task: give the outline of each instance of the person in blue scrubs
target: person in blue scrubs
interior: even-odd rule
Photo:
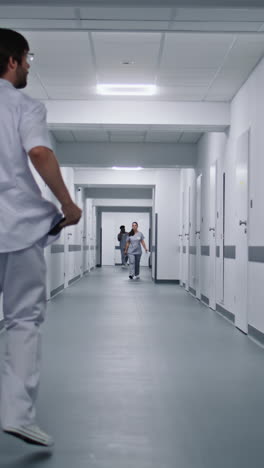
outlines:
[[[133,221],[131,232],[130,230],[129,235],[125,250],[125,254],[128,254],[129,260],[129,279],[136,279],[136,280],[140,279],[140,261],[142,253],[142,245],[145,250],[146,254],[148,251],[144,239],[144,235],[138,229],[138,223]]]
[[[128,257],[126,253],[125,255],[125,249],[128,237],[128,232],[126,232],[124,224],[120,226],[120,231],[117,237],[118,240],[120,244],[121,260],[121,262],[122,268],[126,268],[128,260]]]

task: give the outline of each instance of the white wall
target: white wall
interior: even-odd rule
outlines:
[[[94,203],[93,199],[86,198],[86,243],[87,247],[86,262],[86,271],[90,271],[92,269],[96,266],[96,250],[97,246],[96,231],[96,215],[95,210]]]
[[[150,187],[154,187],[154,201],[155,211],[158,215],[158,225],[157,280],[179,280],[179,254],[178,250],[179,244],[179,240],[178,236],[179,232],[180,200],[180,169],[163,169],[143,170],[135,173],[134,171],[120,171],[80,169],[76,169],[75,174],[75,182],[80,185],[97,186],[113,186]],[[153,269],[155,264],[155,256],[153,256]],[[155,232],[155,226],[153,226],[153,235]],[[154,271],[152,273],[154,278]]]
[[[67,166],[72,166],[73,162],[73,154],[74,156],[74,165],[83,166],[109,168],[114,165],[121,166],[129,166],[133,162],[133,166],[154,167],[191,167],[196,164],[197,156],[197,149],[195,144],[181,143],[177,144],[165,143],[103,143],[98,142],[84,143],[86,142],[74,143],[69,142],[58,144],[58,157],[61,165]]]
[[[263,59],[231,103],[231,125],[229,130],[226,134],[210,133],[203,136],[198,145],[198,160],[196,174],[202,173],[202,215],[203,219],[201,237],[201,244],[209,245],[209,229],[210,180],[209,175],[210,165],[219,160],[219,170],[217,182],[218,204],[217,209],[221,217],[223,207],[221,202],[222,194],[222,176],[224,171],[226,175],[226,218],[225,245],[236,245],[236,236],[235,213],[236,209],[235,188],[236,161],[237,143],[240,136],[250,128],[249,199],[253,201],[253,208],[249,208],[248,233],[249,246],[264,246],[264,218],[262,214],[263,210],[264,186],[263,182],[264,164],[263,152],[264,148],[264,134],[263,130],[264,110],[264,91],[263,87],[264,75],[264,61]],[[263,310],[264,296],[264,263],[248,262],[248,323],[264,334],[264,314]],[[234,280],[236,272],[236,259],[225,259],[225,278],[224,287],[225,293],[223,307],[229,311],[235,314],[235,301]],[[209,273],[208,265],[209,257],[203,257],[202,276],[203,280],[202,287],[202,293],[208,297]],[[221,226],[218,227],[216,244],[221,241]],[[218,281],[222,271],[216,266],[216,281]],[[221,293],[217,288],[217,303],[221,301]],[[186,170],[183,170],[185,180],[184,185],[186,188]],[[221,259],[216,259],[218,265]]]
[[[75,226],[69,226],[62,231],[59,239],[53,244],[45,249],[45,255],[47,266],[47,298],[48,300],[53,292],[62,286],[67,287],[70,281],[75,278],[83,275],[84,268],[83,261],[84,258],[83,247],[84,230],[85,226],[83,217],[80,222]],[[62,176],[72,198],[80,207],[84,211],[83,189],[78,190],[75,184],[75,179],[74,169],[69,167],[61,167]],[[60,209],[61,205],[36,171],[31,167],[32,171],[44,197],[54,203]],[[62,246],[64,250],[59,252],[56,248]],[[81,250],[71,250],[80,248],[77,246],[81,246]],[[92,207],[89,208],[92,212]]]
[[[142,207],[152,207],[153,203],[154,202],[150,199],[113,199],[107,198],[109,199],[94,199],[94,206],[98,207],[102,206],[106,207],[108,206],[115,207],[113,206],[120,207],[124,206],[127,207],[137,207],[135,206]]]
[[[69,111],[69,102],[66,100],[48,100],[44,102],[48,111],[48,120],[50,124],[75,124],[79,125],[86,124],[110,124],[163,125],[177,125],[181,127],[192,126],[198,126],[221,129],[229,125],[230,119],[230,111],[229,104],[224,102],[192,102],[148,101],[146,106],[146,101],[138,100],[117,101],[113,100],[102,101],[72,100],[70,112]]]

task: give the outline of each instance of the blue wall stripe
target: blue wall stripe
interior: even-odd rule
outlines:
[[[236,246],[234,245],[225,245],[224,248],[224,258],[235,259],[236,257]]]
[[[204,256],[210,256],[210,246],[208,245],[204,245],[202,246],[201,247],[201,255]]]
[[[63,290],[64,288],[64,284],[61,285],[53,290],[52,290],[50,294],[51,294],[51,298],[52,297],[56,294]]]
[[[248,259],[251,263],[252,262],[264,263],[264,247],[262,246],[252,246],[248,247]]]
[[[69,244],[69,250],[70,252],[77,251],[81,251],[81,245],[77,244]]]
[[[51,247],[51,253],[54,254],[59,253],[63,253],[64,251],[64,244],[52,244]]]
[[[73,278],[68,282],[70,286],[73,282],[74,282],[80,278],[80,275],[77,275],[77,276]]]

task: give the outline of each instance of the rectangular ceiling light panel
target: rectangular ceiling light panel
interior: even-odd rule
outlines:
[[[96,88],[98,94],[103,95],[127,96],[151,96],[157,93],[157,89],[156,85],[150,84],[133,84],[135,85],[129,84],[98,84]]]

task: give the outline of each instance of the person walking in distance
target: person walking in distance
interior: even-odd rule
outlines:
[[[32,57],[27,40],[20,34],[12,30],[0,28],[0,195],[0,293],[3,293],[3,311],[7,342],[2,377],[0,404],[0,412],[2,428],[5,432],[20,438],[29,443],[47,446],[53,445],[53,438],[40,429],[37,424],[35,407],[39,383],[41,325],[45,316],[46,292],[46,267],[44,257],[44,248],[51,240],[49,233],[56,233],[66,226],[77,224],[81,217],[81,210],[73,201],[64,183],[58,163],[51,146],[46,121],[46,109],[42,103],[23,94],[20,90],[26,87],[30,64]],[[64,219],[55,205],[43,198],[29,166],[29,159],[33,165],[60,203]]]
[[[117,237],[119,242],[120,242],[121,262],[122,268],[125,268],[127,264],[128,258],[127,254],[125,254],[125,249],[128,238],[128,234],[125,229],[125,226],[123,225],[120,226],[120,231]]]
[[[142,251],[141,244],[147,254],[148,250],[144,240],[144,235],[138,231],[138,225],[137,221],[132,223],[132,228],[129,234],[128,240],[125,249],[125,254],[129,253],[128,254],[129,258],[129,279],[133,280],[134,279],[140,279],[140,262]]]

